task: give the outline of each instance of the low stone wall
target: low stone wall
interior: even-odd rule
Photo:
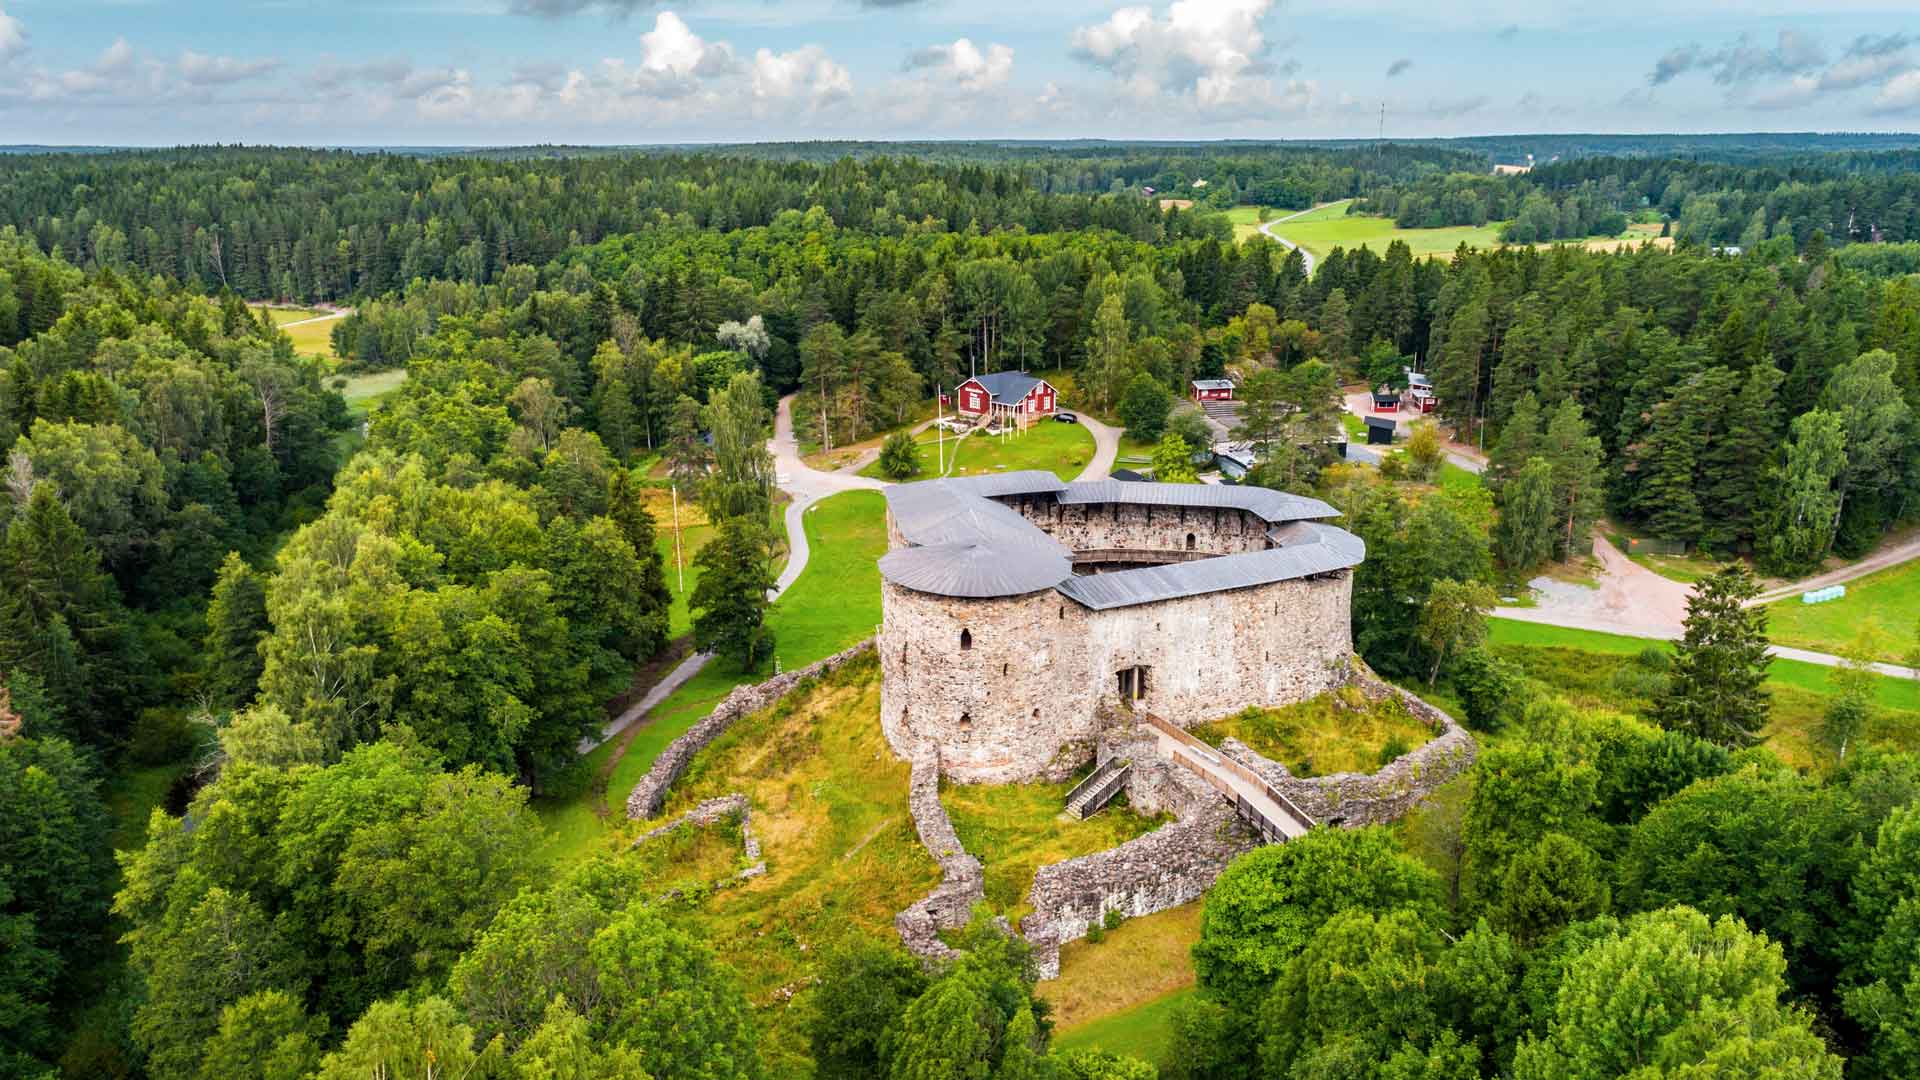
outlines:
[[[1143,742],[1129,759],[1134,764],[1128,786],[1130,803],[1144,811],[1173,810],[1180,819],[1116,848],[1043,867],[1037,872],[1027,900],[1034,911],[1021,922],[1022,933],[1031,946],[1035,974],[1042,979],[1058,977],[1061,945],[1082,937],[1112,909],[1128,917],[1152,914],[1199,899],[1235,858],[1259,845],[1259,837],[1239,821],[1232,807],[1195,775],[1160,756],[1151,742]]]
[[[743,845],[743,854],[748,865],[733,876],[737,880],[747,880],[766,873],[766,863],[761,857],[761,846],[752,833],[750,805],[745,794],[736,793],[704,801],[691,810],[670,822],[655,828],[636,838],[631,846],[636,847],[681,828],[708,826],[729,818],[736,818],[740,823]]]
[[[924,959],[945,959],[955,953],[939,936],[940,931],[964,928],[969,923],[974,907],[984,900],[984,874],[981,862],[966,852],[939,797],[940,763],[938,749],[928,742],[916,748],[911,758],[909,809],[922,845],[942,868],[942,880],[929,894],[895,916],[896,929],[907,950]]]
[[[1318,777],[1295,777],[1280,763],[1264,757],[1236,739],[1225,739],[1220,749],[1224,755],[1253,770],[1318,823],[1354,827],[1390,822],[1401,818],[1423,799],[1471,765],[1478,751],[1475,739],[1446,713],[1408,692],[1385,682],[1358,663],[1348,681],[1374,701],[1389,696],[1400,698],[1414,716],[1429,725],[1438,734],[1430,742],[1400,757],[1373,774],[1341,773]]]
[[[636,784],[627,801],[627,813],[630,820],[658,816],[664,805],[671,786],[682,775],[697,753],[722,735],[741,718],[772,705],[801,682],[827,675],[874,646],[870,639],[799,670],[782,673],[760,683],[736,688],[709,714],[663,750],[647,774]]]

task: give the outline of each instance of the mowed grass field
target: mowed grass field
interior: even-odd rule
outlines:
[[[1771,637],[1776,643],[1838,654],[1852,647],[1866,630],[1876,659],[1904,664],[1920,645],[1920,561],[1903,564],[1845,583],[1846,594],[1838,600],[1808,605],[1797,595],[1769,604]]]
[[[296,352],[332,360],[336,358],[332,344],[331,335],[341,316],[323,310],[289,307],[268,308],[269,315],[275,325],[281,327],[292,340]]]
[[[1507,222],[1490,222],[1481,226],[1456,226],[1427,229],[1402,229],[1387,217],[1346,214],[1352,199],[1324,205],[1274,227],[1274,232],[1305,248],[1319,259],[1339,246],[1350,250],[1364,245],[1382,254],[1395,239],[1406,242],[1415,258],[1449,258],[1461,243],[1484,250],[1502,246],[1498,235]],[[1671,238],[1658,238],[1659,226],[1634,225],[1624,237],[1593,237],[1579,242],[1591,250],[1607,251],[1651,241],[1660,246],[1671,246]],[[1258,233],[1258,209],[1245,206],[1246,213],[1233,218],[1237,240]],[[1270,220],[1287,216],[1288,211],[1272,211]]]
[[[1199,938],[1203,901],[1196,901],[1152,915],[1128,920],[1098,943],[1081,939],[1062,946],[1060,978],[1039,984],[1035,992],[1052,1006],[1055,1025],[1054,1046],[1065,1049],[1093,1049],[1128,1055],[1163,1066],[1172,1041],[1172,1021],[1177,1005],[1196,994],[1191,948]]]
[[[963,476],[1036,469],[1049,470],[1064,480],[1074,480],[1092,459],[1096,447],[1092,435],[1082,425],[1043,420],[1032,424],[1025,433],[1004,437],[975,433],[957,441],[951,433],[944,437],[944,451],[948,465],[947,476]],[[932,479],[940,476],[939,461],[942,451],[937,433],[928,432],[915,439],[922,470],[912,480]],[[860,475],[888,480],[876,461],[860,471]]]

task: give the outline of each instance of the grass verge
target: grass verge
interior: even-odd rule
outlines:
[[[1777,643],[1837,654],[1851,647],[1865,630],[1871,632],[1875,657],[1900,664],[1920,646],[1920,562],[1909,562],[1845,583],[1846,594],[1839,599],[1818,604],[1805,604],[1798,594],[1769,604],[1770,634]]]
[[[1299,703],[1278,708],[1251,708],[1193,729],[1194,734],[1216,748],[1229,736],[1240,740],[1265,757],[1281,762],[1296,776],[1316,776],[1342,772],[1371,773],[1399,756],[1430,741],[1436,733],[1416,719],[1397,696],[1372,702],[1356,688],[1342,688]]]

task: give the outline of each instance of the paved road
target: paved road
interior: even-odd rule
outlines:
[[[1078,422],[1094,436],[1096,443],[1096,451],[1089,463],[1075,479],[1079,481],[1089,481],[1109,478],[1117,459],[1122,429],[1110,426],[1093,419],[1081,412],[1078,416]]]
[[[1311,278],[1316,262],[1315,256],[1308,250],[1287,239],[1272,232],[1274,226],[1310,213],[1320,207],[1311,207],[1259,225],[1258,231],[1269,239],[1277,242],[1290,250],[1298,250],[1303,258],[1304,272]]]
[[[841,472],[826,472],[809,467],[800,456],[791,415],[792,396],[779,401],[774,434],[768,445],[776,466],[777,486],[791,497],[783,517],[790,555],[769,597],[776,600],[801,576],[810,557],[810,548],[804,531],[804,513],[820,499],[848,490],[880,490],[885,486],[882,482]],[[586,754],[643,717],[696,674],[713,658],[711,653],[693,653],[672,670],[661,683],[617,717],[607,722],[596,736],[585,737],[579,745],[579,752]]]

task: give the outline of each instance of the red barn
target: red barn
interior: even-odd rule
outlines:
[[[1190,385],[1190,395],[1193,402],[1232,401],[1236,385],[1229,379],[1209,379],[1207,380],[1193,380]]]
[[[953,391],[957,411],[963,415],[984,416],[994,412],[1041,416],[1053,414],[1057,404],[1057,392],[1047,381],[1021,372],[1006,371],[973,377],[960,385]]]

